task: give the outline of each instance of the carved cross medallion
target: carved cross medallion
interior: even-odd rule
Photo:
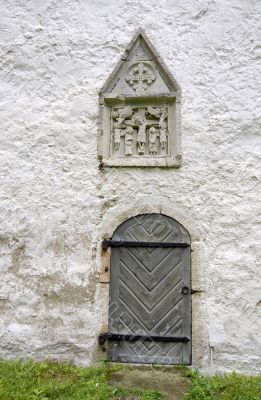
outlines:
[[[137,63],[139,64],[134,64],[129,71],[129,72],[126,78],[127,83],[138,93],[139,93],[145,92],[149,85],[151,85],[156,78],[156,76],[152,69],[152,68],[149,64],[141,63]]]

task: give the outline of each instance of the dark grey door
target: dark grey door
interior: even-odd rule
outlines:
[[[176,221],[169,217],[159,214],[145,214],[131,218],[118,227],[113,236],[112,241],[116,247],[112,247],[109,317],[109,333],[112,334],[109,343],[109,360],[117,362],[149,363],[168,364],[191,364],[191,303],[190,254],[190,237],[187,231]]]

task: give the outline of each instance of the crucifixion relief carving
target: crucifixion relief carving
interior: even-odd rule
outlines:
[[[101,91],[100,101],[99,157],[104,166],[156,166],[179,167],[181,162],[180,145],[180,104],[181,92],[177,83],[171,76],[153,47],[143,32],[139,30],[132,41],[114,72]]]
[[[155,108],[150,106],[146,107],[131,107],[129,106],[124,108],[112,108],[111,117],[111,124],[112,128],[111,133],[111,141],[113,144],[113,151],[121,154],[124,152],[125,156],[132,156],[133,154],[144,155],[166,155],[168,150],[168,136],[166,119],[168,115],[166,107]],[[124,146],[126,147],[124,149],[120,148]]]

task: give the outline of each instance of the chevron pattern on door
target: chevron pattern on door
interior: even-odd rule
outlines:
[[[169,337],[186,337],[190,340],[186,343],[180,342],[156,342],[152,340],[146,341],[142,339],[137,341],[115,341],[109,343],[109,359],[113,361],[141,363],[176,364],[191,364],[191,306],[190,283],[190,247],[185,248],[139,247],[138,242],[156,242],[190,243],[190,237],[186,230],[176,221],[166,216],[159,214],[144,214],[130,219],[123,223],[115,232],[112,239],[118,241],[137,241],[137,247],[120,247],[112,249],[109,318],[109,333],[135,335]],[[189,294],[181,292],[184,287],[189,288]]]

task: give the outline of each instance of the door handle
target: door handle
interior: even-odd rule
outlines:
[[[190,290],[189,289],[187,286],[184,286],[182,289],[182,293],[186,295],[188,294]]]

